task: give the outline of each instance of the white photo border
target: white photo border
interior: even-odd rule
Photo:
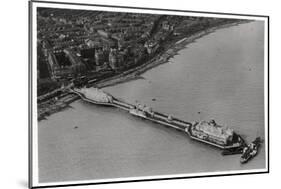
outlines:
[[[29,65],[29,111],[29,188],[41,188],[48,187],[69,186],[98,184],[113,183],[127,182],[148,181],[157,180],[180,179],[203,177],[224,176],[250,174],[269,173],[269,16],[259,15],[234,14],[230,13],[199,12],[195,11],[172,10],[166,9],[145,8],[137,7],[111,6],[107,5],[82,4],[76,3],[59,2],[37,1],[29,1]],[[208,17],[229,18],[260,20],[264,22],[264,98],[265,96],[264,105],[265,120],[264,118],[265,140],[264,138],[266,168],[262,169],[256,169],[232,171],[207,172],[201,173],[179,174],[155,176],[136,177],[132,177],[112,179],[80,180],[76,181],[58,182],[39,183],[38,166],[38,137],[37,105],[37,74],[34,74],[37,69],[37,50],[36,46],[37,38],[37,24],[36,13],[37,7],[56,8],[63,8],[85,10],[92,10],[135,13],[160,14],[172,15]]]

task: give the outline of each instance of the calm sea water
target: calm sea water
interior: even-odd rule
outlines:
[[[222,156],[219,150],[214,148],[191,140],[184,134],[169,128],[131,116],[119,109],[96,106],[80,101],[75,101],[71,108],[51,116],[46,120],[39,122],[39,182],[47,182],[143,176],[173,174],[236,170],[265,168],[265,147],[263,146],[258,156],[247,164],[241,166],[239,162],[240,155],[228,156]],[[263,22],[253,22],[222,29],[201,38],[190,44],[169,62],[152,69],[143,74],[143,78],[103,89],[113,95],[133,104],[137,101],[150,106],[157,111],[168,113],[188,121],[204,119],[213,119],[234,129],[248,141],[252,141],[257,136],[264,136],[264,100],[263,51],[264,27]]]

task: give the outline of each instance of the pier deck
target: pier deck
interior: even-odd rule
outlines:
[[[191,123],[181,120],[177,118],[174,118],[171,120],[168,119],[169,116],[159,112],[154,111],[154,112],[151,113],[146,115],[145,119],[167,126],[183,131],[188,127],[191,126]],[[117,99],[115,99],[112,101],[112,105],[116,107],[120,108],[127,111],[130,111],[130,109],[134,108],[134,105],[124,102],[121,101]]]

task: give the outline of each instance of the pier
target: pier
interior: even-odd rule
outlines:
[[[161,124],[172,128],[185,132],[187,128],[189,128],[192,124],[192,123],[185,121],[182,120],[178,118],[173,117],[172,119],[168,117],[170,116],[156,111],[152,111],[148,113],[147,112],[146,116],[137,116],[144,119],[149,120],[153,122]],[[122,101],[114,97],[112,97],[112,101],[110,102],[99,102],[88,98],[83,94],[74,90],[70,89],[69,92],[69,93],[73,93],[77,95],[84,101],[94,104],[99,105],[110,106],[114,107],[119,108],[130,113],[130,110],[135,108],[135,105]]]
[[[232,132],[230,141],[227,142],[225,138],[218,138],[217,133],[212,136],[201,131],[194,131],[194,125],[203,124],[207,125],[213,128],[217,127],[217,125],[213,119],[211,122],[197,122],[193,123],[185,121],[180,119],[160,112],[154,111],[149,107],[143,106],[139,104],[135,105],[125,102],[110,95],[100,90],[95,88],[91,89],[82,89],[68,89],[68,92],[74,94],[78,95],[83,101],[98,105],[109,106],[119,108],[125,111],[134,116],[157,123],[164,126],[172,128],[185,133],[192,139],[224,150],[239,149],[245,145],[243,138],[235,133]],[[90,90],[95,90],[91,92],[97,93],[92,97],[92,93],[88,93]],[[221,135],[225,136],[226,134],[221,131],[220,129]],[[197,134],[193,134],[193,132],[197,132]],[[202,132],[199,135],[198,132]],[[229,153],[233,153],[232,151]]]

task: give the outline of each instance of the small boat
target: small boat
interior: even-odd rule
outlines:
[[[256,139],[245,147],[244,147],[242,155],[240,159],[240,163],[244,164],[245,163],[246,163],[251,159],[255,157],[258,153],[258,148],[260,147],[261,139],[262,138],[258,137]]]

